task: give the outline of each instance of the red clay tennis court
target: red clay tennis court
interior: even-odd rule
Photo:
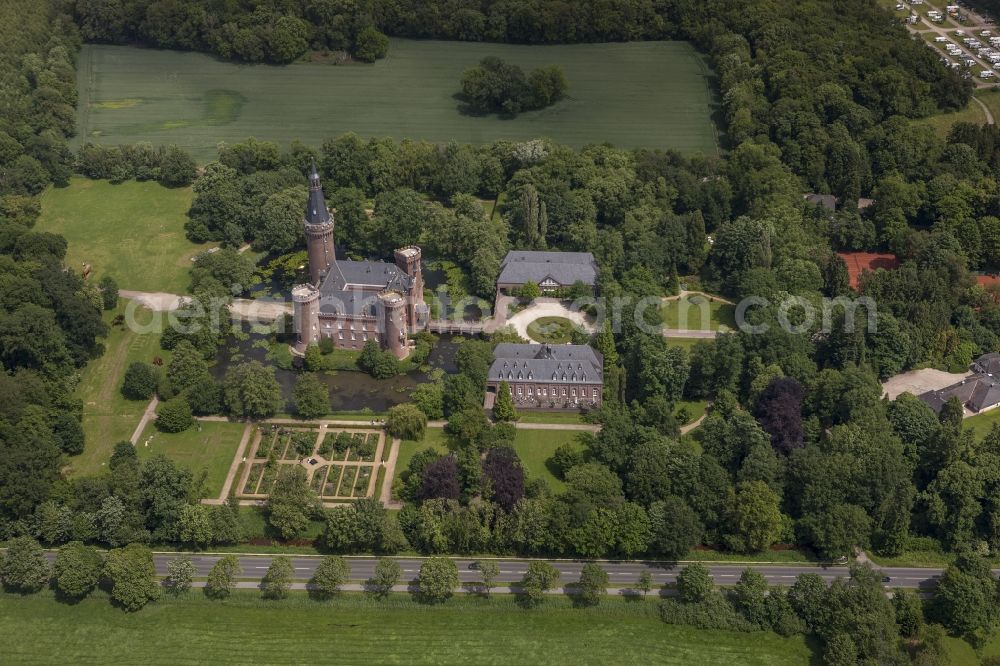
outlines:
[[[850,253],[838,252],[837,254],[844,260],[847,266],[851,288],[857,290],[861,273],[866,270],[871,271],[878,269],[893,270],[899,266],[899,261],[895,255],[887,253],[874,253],[854,252]]]

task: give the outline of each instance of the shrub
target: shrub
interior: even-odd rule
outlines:
[[[394,437],[410,440],[418,441],[423,439],[427,423],[427,417],[419,408],[412,404],[403,404],[390,408],[387,419],[387,431]]]
[[[126,370],[121,391],[124,397],[131,400],[149,400],[155,392],[159,381],[159,374],[153,366],[142,362],[133,362]]]
[[[191,409],[185,397],[180,396],[160,404],[157,410],[157,416],[156,425],[159,430],[169,433],[181,432],[189,428],[194,422]]]

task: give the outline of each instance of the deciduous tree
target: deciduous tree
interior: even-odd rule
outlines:
[[[123,548],[113,549],[108,553],[104,568],[105,576],[112,582],[111,598],[126,611],[138,611],[150,601],[156,600],[159,596],[160,590],[155,578],[156,573],[151,551],[146,547],[139,544],[131,544]]]
[[[23,594],[39,592],[48,582],[50,577],[50,568],[40,544],[30,537],[23,536],[12,539],[8,544],[6,552],[0,560],[0,582],[6,590]]]
[[[273,556],[262,583],[262,598],[270,600],[279,600],[286,597],[291,584],[292,576],[294,572],[290,559],[285,556]]]
[[[429,603],[440,603],[451,597],[459,582],[457,566],[452,559],[444,557],[431,557],[424,561],[421,565],[418,577],[418,587],[420,598]]]
[[[210,569],[205,588],[205,595],[212,599],[221,600],[229,597],[242,571],[238,557],[234,555],[225,555]]]
[[[173,595],[178,596],[185,594],[191,589],[196,572],[195,568],[189,556],[181,556],[171,559],[167,564],[167,574],[164,580],[165,586],[168,592]]]
[[[579,598],[583,604],[592,606],[598,604],[601,597],[605,595],[609,581],[609,577],[606,571],[599,565],[593,562],[588,562],[583,565],[579,582]]]
[[[309,583],[310,593],[317,599],[329,599],[335,596],[340,590],[341,586],[349,580],[350,570],[346,560],[342,557],[336,556],[327,556],[319,563]]]

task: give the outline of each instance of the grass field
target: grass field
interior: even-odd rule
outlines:
[[[518,429],[513,446],[520,458],[529,478],[543,478],[553,492],[561,492],[565,487],[564,482],[554,476],[545,463],[559,446],[576,443],[581,433],[574,431],[530,430]]]
[[[976,124],[986,124],[986,117],[981,107],[973,99],[965,108],[957,112],[937,114],[929,117],[914,121],[918,125],[932,127],[937,135],[943,138],[947,136],[954,124],[958,122],[968,122]],[[996,121],[1000,122],[1000,89],[996,88],[979,90],[975,92],[975,98],[979,99],[990,111]]]
[[[65,264],[76,270],[86,262],[92,265],[96,277],[112,275],[121,289],[186,294],[192,257],[208,247],[193,244],[185,238],[183,227],[192,198],[191,188],[169,189],[152,182],[131,181],[116,185],[103,181],[73,178],[67,188],[50,188],[42,195],[42,214],[36,230],[60,234],[67,239],[69,247]]]
[[[660,623],[654,601],[605,600],[597,608],[574,608],[567,598],[547,599],[541,608],[527,612],[509,598],[457,598],[438,606],[421,605],[401,595],[380,602],[353,594],[320,604],[298,593],[283,602],[261,602],[257,592],[237,591],[228,602],[212,602],[196,592],[181,600],[163,599],[134,614],[121,612],[99,595],[72,606],[56,602],[50,593],[24,597],[0,594],[0,631],[5,637],[3,652],[7,663],[106,663],[125,659],[130,663],[245,663],[334,662],[340,664],[493,664],[500,663],[593,664],[606,663],[763,665],[810,663],[811,651],[803,638],[784,639],[774,634],[706,631]]]
[[[549,46],[532,46],[436,41],[392,40],[388,57],[373,65],[338,66],[305,62],[283,67],[226,63],[202,54],[98,45],[85,45],[78,61],[78,142],[178,144],[203,161],[214,159],[219,141],[234,142],[253,136],[286,144],[295,138],[317,146],[322,139],[350,131],[369,136],[484,143],[499,139],[522,140],[541,137],[576,146],[607,141],[622,147],[672,148],[684,152],[716,153],[718,140],[712,117],[717,108],[710,85],[712,74],[705,59],[686,42],[647,42]],[[457,95],[462,72],[490,54],[527,68],[555,64],[563,66],[570,84],[568,98],[549,108],[507,119],[461,115]]]
[[[151,362],[157,356],[164,358],[164,364],[169,363],[170,353],[159,348],[159,334],[135,332],[129,328],[113,327],[104,342],[106,350],[104,355],[90,362],[82,371],[77,393],[83,402],[83,426],[86,438],[84,453],[69,459],[69,471],[73,474],[95,474],[108,460],[116,443],[130,438],[147,406],[147,401],[129,401],[121,395],[120,390],[125,371],[130,363],[137,361]],[[141,308],[136,311],[135,320],[143,324],[150,322],[155,315]],[[105,320],[110,323],[115,315],[127,312],[124,301],[115,311],[105,312]]]
[[[524,423],[550,423],[573,424],[581,424],[585,423],[582,413],[574,411],[567,411],[563,412],[555,411],[530,411],[524,410],[518,412],[519,422]]]
[[[704,296],[689,294],[666,302],[661,309],[664,324],[667,329],[712,330],[719,330],[722,326],[732,329],[736,327],[734,306],[717,299],[709,299]]]
[[[164,454],[179,465],[190,469],[196,478],[204,469],[207,473],[205,484],[206,497],[213,498],[218,497],[220,493],[245,427],[243,423],[215,422],[200,422],[182,433],[164,433],[157,430],[153,423],[149,424],[138,440],[137,449],[140,459],[147,458],[157,454]]]
[[[973,430],[974,436],[977,441],[986,436],[995,424],[1000,424],[1000,409],[995,409],[967,418],[963,422],[963,429],[969,429]]]
[[[693,347],[700,342],[706,342],[710,344],[714,343],[714,339],[687,338],[677,337],[671,336],[667,338],[669,346],[678,346],[690,353]]]

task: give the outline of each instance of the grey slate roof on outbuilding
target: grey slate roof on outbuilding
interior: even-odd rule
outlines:
[[[951,397],[957,397],[963,406],[974,412],[980,412],[1000,404],[1000,379],[987,374],[975,374],[957,383],[939,390],[925,392],[918,397],[938,414],[946,403]]]
[[[495,359],[490,368],[488,375],[488,381],[530,381],[540,383],[603,383],[603,360],[598,352],[586,345],[556,345],[501,343],[494,350]]]
[[[837,197],[834,195],[826,195],[815,193],[807,193],[802,196],[808,202],[820,206],[829,211],[836,211]]]
[[[593,255],[588,252],[509,251],[502,263],[498,284],[524,284],[530,281],[539,284],[548,277],[561,285],[568,286],[578,281],[590,286],[595,286],[597,278],[597,265]]]
[[[987,374],[1000,375],[1000,353],[994,352],[990,352],[979,357],[975,360],[974,369],[978,372]]]

